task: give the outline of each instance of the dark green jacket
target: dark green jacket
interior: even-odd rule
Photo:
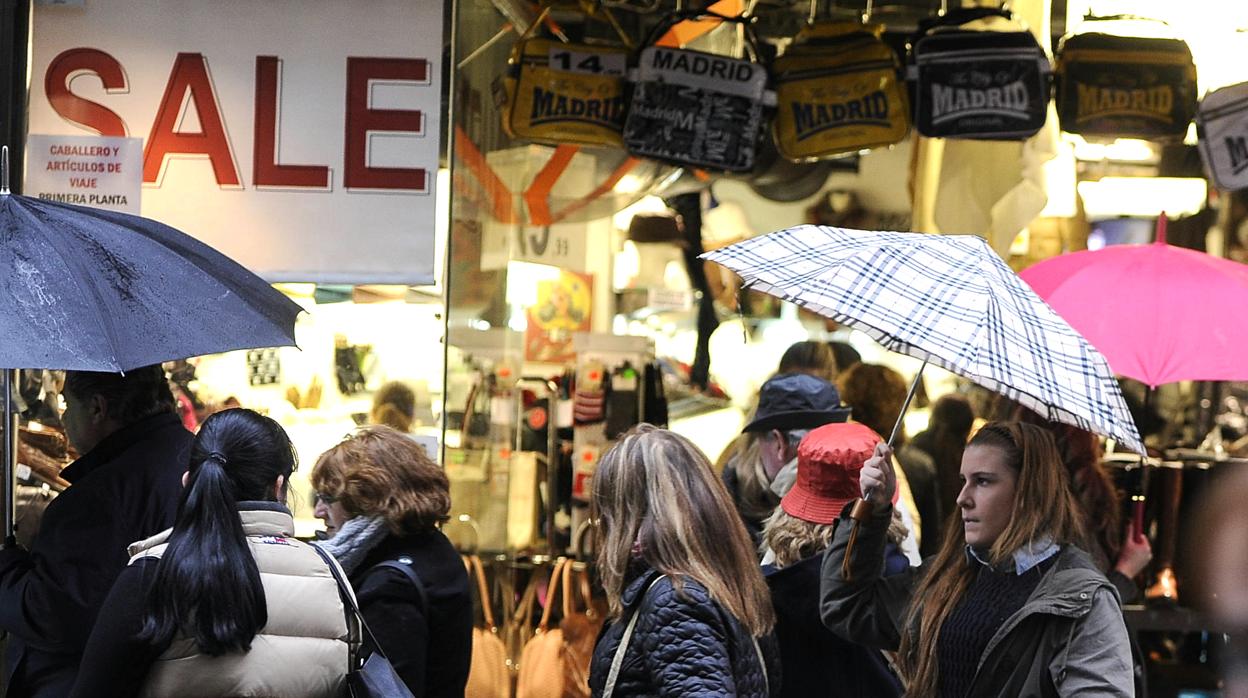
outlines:
[[[1117,592],[1083,550],[1067,545],[1062,548],[1055,563],[1020,610],[1005,621],[986,646],[967,698],[1078,696],[1134,696],[1132,664],[1127,634]],[[861,526],[851,562],[852,582],[846,582],[840,574],[853,521],[843,516],[822,564],[820,611],[824,624],[847,640],[892,651],[899,648],[902,628],[914,589],[932,560],[893,577],[881,577],[886,533],[891,510],[879,512]],[[917,624],[907,630],[917,634]]]

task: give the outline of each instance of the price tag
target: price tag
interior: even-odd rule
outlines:
[[[552,46],[548,54],[549,65],[551,69],[563,72],[612,76],[624,76],[626,68],[626,56],[619,53],[598,53],[574,51]]]

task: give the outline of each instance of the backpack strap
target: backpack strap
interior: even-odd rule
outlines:
[[[383,568],[397,570],[407,578],[415,589],[419,598],[419,605],[423,614],[427,615],[428,604],[427,593],[422,581],[413,566],[411,558],[405,555],[395,560],[391,560],[380,563],[371,568],[369,572]]]

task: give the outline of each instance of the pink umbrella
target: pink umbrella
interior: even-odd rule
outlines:
[[[1124,245],[1063,255],[1031,266],[1019,275],[1062,317],[1102,353],[1115,373],[1142,381],[1152,388],[1164,383],[1188,380],[1248,380],[1248,366],[1243,347],[1248,346],[1248,324],[1243,316],[1248,306],[1248,266],[1165,244],[1166,217],[1164,213],[1159,218],[1155,243],[1143,245]],[[1160,572],[1158,584],[1145,595],[1177,599],[1173,572],[1168,566]],[[1136,498],[1133,527],[1136,536],[1143,535],[1143,498]],[[1177,488],[1167,505],[1177,517]],[[1174,551],[1162,552],[1167,561]]]
[[[1144,245],[1123,245],[1062,255],[1029,267],[1019,275],[1062,317],[1104,355],[1114,373],[1136,379],[1152,387],[1171,382],[1187,380],[1248,380],[1248,362],[1243,351],[1248,344],[1248,266],[1165,243],[1166,218],[1164,212],[1158,222],[1156,242]]]

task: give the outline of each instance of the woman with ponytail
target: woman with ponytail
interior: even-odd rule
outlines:
[[[880,575],[896,480],[889,447],[881,443],[860,472],[860,487],[870,506],[868,516],[856,527],[847,506],[822,568],[821,613],[825,625],[848,640],[896,651],[909,698],[1068,695],[1133,696],[1132,662],[1118,594],[1086,552],[1080,508],[1072,493],[1051,433],[1032,424],[996,422],[984,426],[966,446],[961,465],[962,488],[957,499],[958,512],[948,520],[942,547],[919,567],[889,578]]]
[[[350,632],[334,575],[317,551],[293,538],[293,518],[285,506],[286,486],[296,461],[289,438],[277,423],[248,409],[231,409],[209,416],[195,439],[173,528],[130,546],[131,563],[116,581],[91,634],[74,690],[73,696],[164,696],[190,698],[215,696],[330,697],[339,695],[351,661]]]

